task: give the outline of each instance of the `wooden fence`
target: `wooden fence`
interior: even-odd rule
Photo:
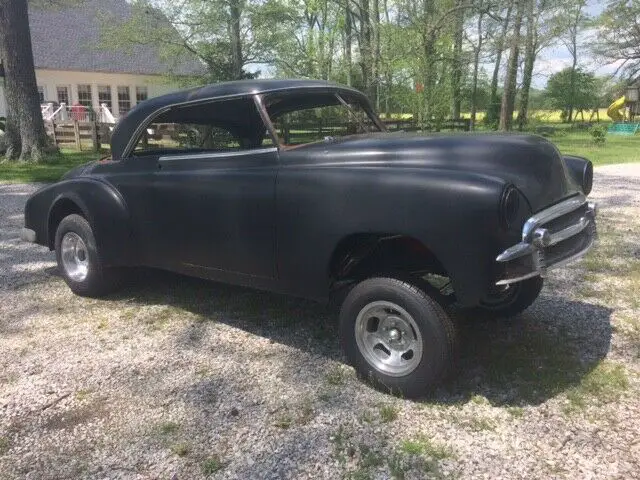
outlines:
[[[53,140],[57,146],[71,148],[75,147],[78,150],[88,150],[99,151],[103,144],[109,144],[110,140],[110,134],[114,124],[101,123],[93,121],[88,122],[70,121],[66,122],[45,122],[45,128],[47,133]]]
[[[103,146],[108,148],[114,124],[94,121],[77,121],[55,122],[47,121],[45,125],[47,133],[54,141],[57,146],[72,148],[99,151]],[[395,120],[387,119],[382,121],[390,131],[413,131],[470,130],[470,121],[466,119],[450,119],[436,125],[422,125],[412,120]],[[337,133],[344,134],[348,132],[348,124],[326,122],[327,124],[314,122],[308,124],[298,124],[291,131],[286,125],[280,133],[288,144],[289,137],[293,135],[305,136],[310,134],[323,136],[324,135],[330,136]],[[158,141],[169,140],[178,141],[189,132],[178,132],[173,124],[155,124],[149,126],[150,135],[145,135],[143,141],[147,142],[151,139]]]

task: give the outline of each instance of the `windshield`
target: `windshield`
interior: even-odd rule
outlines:
[[[341,137],[357,134],[380,131],[379,126],[367,112],[365,108],[357,99],[345,98],[332,93],[314,94],[307,93],[303,96],[290,96],[268,99],[267,110],[275,129],[281,145],[285,147],[297,146],[321,141],[328,142]]]

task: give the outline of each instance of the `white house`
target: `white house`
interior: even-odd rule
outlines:
[[[171,63],[162,60],[157,48],[152,45],[138,45],[126,50],[107,49],[101,46],[101,23],[105,18],[126,19],[132,10],[126,0],[87,0],[71,8],[29,9],[29,16],[36,76],[41,103],[54,102],[70,106],[79,104],[96,110],[104,103],[116,118],[141,101],[177,89],[176,85],[168,83],[166,75],[196,75],[204,73],[203,64],[196,59],[185,54],[184,58]],[[0,116],[6,116],[6,102],[2,84],[0,82]]]

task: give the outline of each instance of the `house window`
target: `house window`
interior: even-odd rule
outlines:
[[[136,89],[136,103],[139,103],[148,99],[148,90],[146,86],[137,86]]]
[[[41,104],[45,103],[45,91],[43,86],[38,86],[37,89],[38,91],[39,101]]]
[[[98,85],[98,99],[99,105],[106,104],[107,108],[112,112],[112,103],[111,86]]]
[[[64,103],[69,106],[69,87],[67,86],[58,86],[56,87],[58,103],[62,104],[63,103]]]
[[[118,96],[118,100],[119,114],[123,114],[127,112],[131,109],[131,105],[130,90],[128,86],[117,86]]]
[[[91,85],[86,84],[82,84],[77,86],[78,92],[78,103],[86,107],[92,107],[92,92]]]

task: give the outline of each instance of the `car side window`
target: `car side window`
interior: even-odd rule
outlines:
[[[285,147],[301,145],[356,134],[380,130],[377,126],[358,103],[347,100],[343,102],[334,94],[325,95],[305,96],[296,101],[296,97],[287,97],[280,101],[277,97],[271,100],[270,111],[270,117],[280,141]]]
[[[264,148],[274,144],[264,137],[266,129],[252,98],[235,99],[175,107],[157,116],[145,129],[138,138],[133,151],[134,156],[216,152],[231,152]]]
[[[221,127],[188,123],[155,123],[148,126],[136,145],[134,154],[161,150],[167,153],[174,151],[184,152],[195,151],[231,151],[241,149],[241,140],[231,132]]]

